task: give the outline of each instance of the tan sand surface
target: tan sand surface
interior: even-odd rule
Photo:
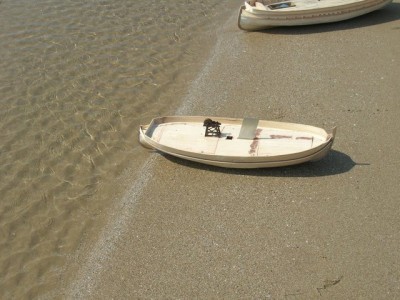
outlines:
[[[322,161],[289,168],[253,170],[228,170],[200,165],[148,152],[141,175],[131,179],[134,183],[118,210],[110,214],[110,224],[88,255],[80,257],[80,266],[74,284],[65,290],[65,296],[100,299],[170,298],[285,299],[400,299],[400,190],[399,183],[400,167],[398,138],[400,130],[399,116],[400,112],[400,4],[396,2],[381,11],[341,23],[299,28],[282,28],[250,33],[237,29],[234,13],[222,29],[213,52],[176,113],[240,117],[248,116],[308,124],[326,128],[338,126],[337,139],[329,156]]]

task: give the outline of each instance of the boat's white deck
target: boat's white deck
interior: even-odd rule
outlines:
[[[252,140],[238,139],[241,125],[221,125],[221,137],[205,137],[205,127],[198,123],[167,123],[158,125],[152,131],[151,138],[155,141],[166,146],[186,151],[208,154],[226,156],[270,156],[287,154],[300,152],[310,149],[319,145],[326,141],[326,137],[315,134],[297,131],[258,127],[256,134],[257,138]],[[233,136],[232,140],[227,139],[226,136]]]
[[[246,5],[247,9],[255,13],[259,12],[261,13],[264,11],[277,11],[275,12],[284,11],[294,11],[298,10],[317,9],[337,6],[360,2],[365,0],[319,0],[321,1],[315,0],[294,0],[289,2],[291,2],[293,6],[284,8],[275,9],[271,10],[268,6],[261,3],[257,2],[255,7],[250,7],[252,6]],[[285,3],[285,0],[281,1]]]

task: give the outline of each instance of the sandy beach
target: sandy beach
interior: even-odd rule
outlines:
[[[71,280],[63,283],[63,294],[66,298],[119,299],[155,298],[204,299],[212,298],[247,299],[395,299],[400,297],[400,216],[400,188],[398,183],[400,164],[396,137],[400,131],[399,113],[400,75],[400,3],[396,1],[384,9],[359,18],[339,23],[306,27],[272,29],[262,32],[243,32],[237,28],[235,10],[219,31],[215,46],[204,66],[190,86],[175,113],[180,114],[240,117],[247,116],[312,125],[328,129],[338,126],[337,136],[331,154],[319,162],[286,168],[251,170],[233,170],[209,167],[176,159],[142,149],[143,163],[139,172],[126,183],[127,191],[107,212],[110,216],[96,239],[70,263]]]

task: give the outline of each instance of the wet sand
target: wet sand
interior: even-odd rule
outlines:
[[[116,299],[133,298],[230,298],[313,299],[318,298],[341,299],[392,299],[400,297],[400,237],[399,168],[397,134],[400,129],[399,116],[400,72],[400,6],[397,2],[380,11],[352,20],[335,24],[247,33],[237,29],[234,12],[219,33],[216,45],[202,71],[193,82],[176,113],[187,114],[241,117],[246,116],[308,124],[326,128],[338,126],[337,138],[330,154],[319,162],[287,168],[251,170],[229,170],[205,166],[149,152],[145,155],[142,170],[134,178],[124,197],[109,212],[109,221],[96,241],[71,263],[71,268],[76,270],[72,284],[65,284],[63,295],[72,298]]]

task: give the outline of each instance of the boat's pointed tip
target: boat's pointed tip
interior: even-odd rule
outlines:
[[[332,137],[335,137],[337,129],[337,126],[335,126],[331,129],[331,133]]]
[[[145,133],[146,129],[147,131],[148,125],[140,125],[139,128],[139,143],[145,148],[152,150],[155,148],[146,141]]]

